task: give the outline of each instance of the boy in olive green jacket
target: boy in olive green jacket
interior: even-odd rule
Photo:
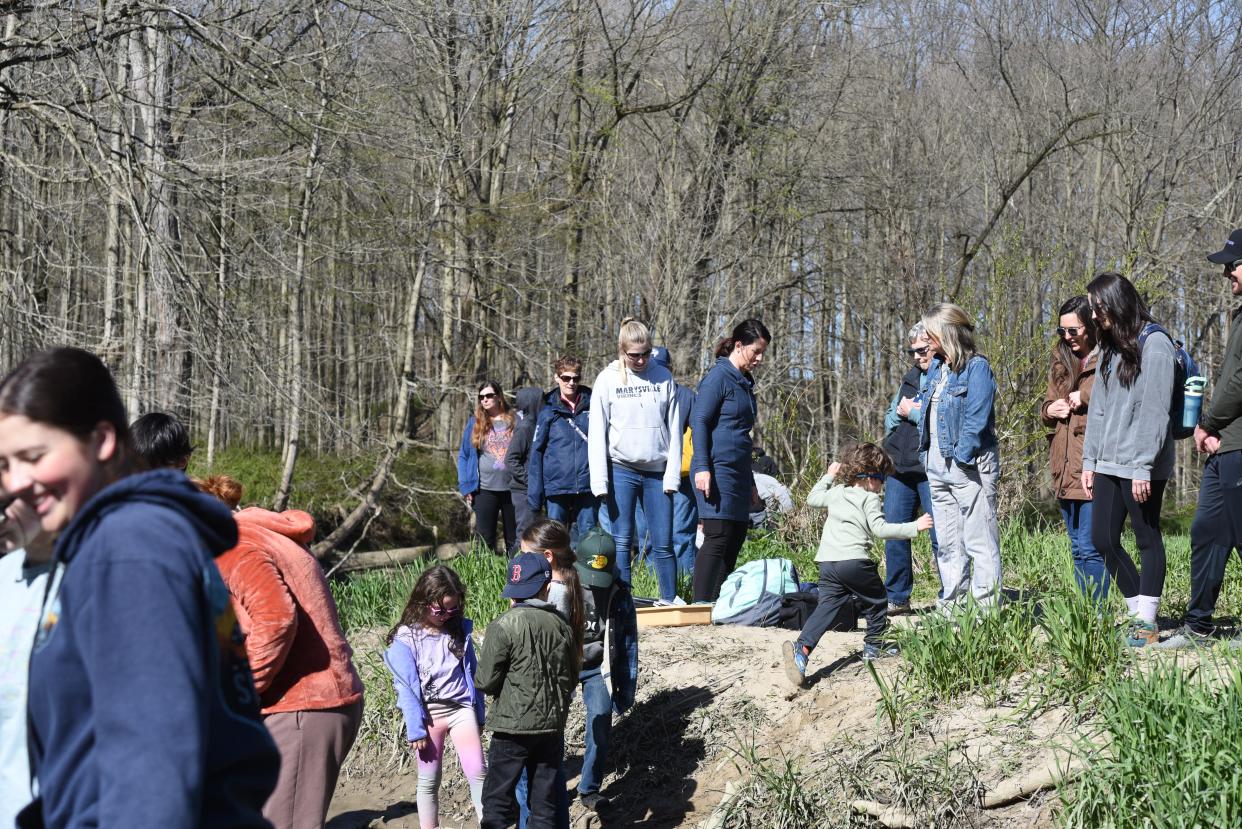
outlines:
[[[513,607],[487,626],[475,678],[476,687],[495,699],[489,707],[486,727],[493,732],[488,754],[488,767],[482,795],[483,818],[480,829],[505,829],[517,822],[518,807],[514,790],[524,769],[528,774],[530,816],[528,829],[551,829],[555,826],[557,772],[562,760],[564,728],[579,669],[580,656],[570,624],[546,600],[552,571],[544,555],[522,552],[508,563],[509,580],[502,595],[510,599]]]

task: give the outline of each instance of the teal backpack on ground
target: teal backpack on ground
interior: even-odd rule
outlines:
[[[710,616],[714,624],[731,624],[766,627],[779,625],[781,615],[782,598],[799,590],[798,576],[792,562],[787,559],[773,558],[752,561],[736,569],[725,581]]]

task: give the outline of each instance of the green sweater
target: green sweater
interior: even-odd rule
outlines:
[[[514,734],[547,734],[562,731],[565,725],[570,700],[577,682],[579,662],[573,632],[568,622],[547,602],[533,599],[518,603],[487,626],[484,640],[479,649],[479,662],[475,677],[476,688],[496,699],[487,712],[486,726],[495,732]]]
[[[1210,402],[1206,405],[1200,422],[1205,430],[1219,435],[1221,442],[1218,452],[1222,453],[1242,449],[1242,305],[1233,314],[1222,367],[1215,381]]]
[[[872,539],[913,539],[917,534],[916,522],[890,523],[884,520],[880,495],[857,486],[833,485],[832,475],[826,475],[816,483],[807,499],[808,505],[828,510],[816,558],[817,562],[868,559]]]

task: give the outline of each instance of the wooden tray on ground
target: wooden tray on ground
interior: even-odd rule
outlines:
[[[641,607],[636,608],[638,628],[672,626],[707,625],[711,624],[712,605],[673,605],[675,606]]]

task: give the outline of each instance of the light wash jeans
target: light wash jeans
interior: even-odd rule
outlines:
[[[621,580],[631,586],[631,551],[635,536],[635,503],[641,498],[651,538],[653,560],[659,585],[660,599],[671,601],[676,597],[676,577],[677,567],[672,548],[672,497],[663,491],[663,472],[644,472],[614,462],[610,467],[607,506],[609,523],[616,546],[616,562]]]
[[[962,604],[971,596],[981,606],[996,604],[1001,582],[1001,559],[999,526],[996,512],[999,480],[999,460],[995,449],[979,453],[974,467],[960,464],[950,458],[947,463],[936,451],[927,454],[927,474],[932,497],[933,517],[938,540],[937,563],[943,589],[937,604],[943,609]]]

